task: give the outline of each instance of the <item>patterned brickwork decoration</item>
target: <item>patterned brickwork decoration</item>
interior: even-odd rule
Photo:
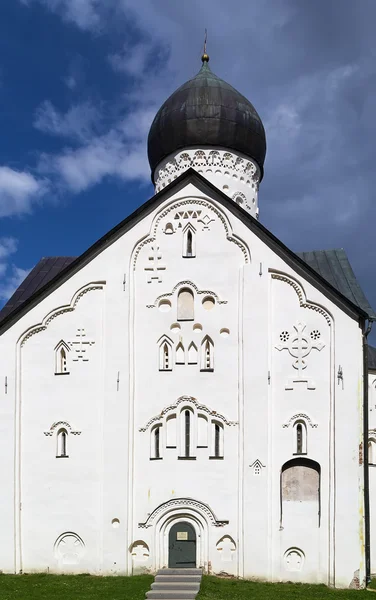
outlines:
[[[82,361],[87,363],[90,359],[86,353],[88,348],[95,344],[95,342],[90,340],[86,340],[86,333],[84,328],[77,328],[76,338],[74,341],[68,342],[68,344],[74,352],[72,360],[74,362]]]
[[[306,357],[310,354],[313,349],[320,351],[326,346],[320,339],[322,334],[316,329],[310,331],[306,330],[306,324],[299,320],[293,327],[293,331],[283,330],[280,334],[280,343],[276,344],[275,348],[280,351],[287,350],[294,359],[292,366],[298,372],[296,376],[288,378],[285,388],[287,390],[292,390],[295,383],[303,382],[307,384],[307,388],[311,390],[315,389],[315,383],[312,378],[305,376],[304,372],[307,367]]]
[[[238,421],[231,421],[227,420],[225,416],[210,408],[203,404],[198,403],[196,399],[192,397],[188,396],[181,396],[175,403],[168,406],[163,409],[160,414],[155,416],[148,421],[145,426],[140,428],[138,432],[146,432],[151,425],[158,422],[165,416],[174,411],[183,403],[188,404],[192,404],[196,409],[196,410],[204,413],[221,421],[228,426],[234,426],[238,425]]]
[[[198,214],[199,210],[205,208],[212,223],[216,216],[224,228],[227,241],[236,244],[243,254],[245,263],[251,263],[250,251],[246,243],[240,238],[232,232],[232,228],[226,215],[209,201],[196,198],[191,199],[186,199],[172,203],[166,207],[158,214],[153,222],[149,235],[147,235],[135,245],[132,256],[133,271],[136,269],[137,261],[141,251],[145,246],[152,243],[156,243],[157,232],[161,223],[161,231],[165,233],[166,225],[171,222],[171,217],[170,213],[173,212],[175,216],[183,211],[183,216],[190,210],[194,211]],[[203,222],[203,227],[206,225]]]
[[[286,428],[290,427],[293,423],[299,420],[303,420],[308,424],[309,424],[311,428],[317,428],[318,424],[317,423],[312,421],[312,420],[307,414],[303,413],[298,413],[294,415],[289,419],[289,420],[282,424],[282,428]]]
[[[69,305],[65,305],[54,309],[45,316],[42,322],[30,328],[20,336],[19,341],[21,348],[22,348],[26,342],[35,334],[40,332],[46,330],[51,321],[62,314],[74,311],[80,299],[87,293],[91,291],[104,289],[105,281],[101,282],[96,282],[87,284],[78,290],[73,296]]]
[[[68,422],[64,421],[60,421],[56,422],[51,426],[49,430],[45,431],[44,430],[44,435],[47,436],[52,436],[55,430],[62,428],[68,429],[66,430],[72,435],[81,435],[81,431],[75,430],[74,430]]]
[[[151,250],[148,258],[148,262],[144,269],[147,273],[147,282],[150,283],[153,281],[157,281],[158,283],[162,283],[162,271],[166,270],[166,266],[162,262],[162,255],[159,247],[155,243],[151,248]]]
[[[176,292],[181,288],[188,287],[192,288],[199,297],[200,295],[207,296],[211,296],[215,298],[218,305],[229,303],[227,300],[220,299],[216,293],[212,291],[208,290],[200,290],[197,285],[193,282],[189,280],[180,281],[180,282],[174,286],[171,292],[168,292],[157,297],[154,304],[146,305],[147,308],[154,308],[158,306],[160,302],[164,299],[173,297]]]
[[[194,168],[199,172],[206,173],[214,172],[219,173],[240,181],[257,192],[259,183],[260,174],[255,164],[251,161],[236,155],[233,152],[213,150],[209,151],[199,150],[192,152],[184,151],[161,165],[156,173],[155,184],[157,193],[190,167]]]
[[[250,467],[253,471],[253,475],[258,476],[260,476],[261,475],[264,468],[266,468],[266,466],[258,459],[256,459],[250,466]]]
[[[177,508],[182,510],[187,509],[195,510],[204,515],[211,524],[216,527],[222,527],[228,524],[229,520],[218,520],[211,508],[207,505],[191,498],[175,498],[177,499],[170,500],[157,507],[148,517],[146,521],[138,524],[138,528],[147,528],[152,527],[155,522],[157,521],[159,516],[172,510]]]

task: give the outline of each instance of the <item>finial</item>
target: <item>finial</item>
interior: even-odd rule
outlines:
[[[209,56],[206,51],[207,41],[207,29],[205,29],[204,47],[202,58],[201,58],[203,63],[208,63],[209,61]]]

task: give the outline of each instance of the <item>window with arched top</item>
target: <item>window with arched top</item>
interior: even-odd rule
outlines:
[[[209,336],[206,336],[203,341],[201,345],[201,363],[200,367],[201,371],[214,371],[214,346],[213,342]]]
[[[161,424],[156,424],[151,430],[151,436],[150,459],[162,459],[161,452],[161,431],[162,427]]]
[[[194,229],[191,224],[188,224],[186,228],[184,229],[183,234],[183,254],[182,254],[184,258],[194,258],[196,254],[195,241],[196,243],[196,234]]]
[[[179,459],[186,459],[195,460],[195,456],[197,445],[197,436],[196,413],[189,407],[185,407],[180,412],[179,418],[180,422],[180,448]]]
[[[293,430],[293,453],[299,455],[307,453],[307,429],[306,424],[303,420],[299,420],[294,423]]]
[[[159,341],[159,371],[172,371],[172,341],[167,336],[163,336]]]
[[[188,288],[184,288],[179,291],[178,295],[177,310],[177,319],[180,321],[194,320],[194,295],[192,291]]]
[[[368,443],[368,464],[371,465],[376,465],[376,440],[373,438],[369,438]]]
[[[283,465],[281,472],[281,525],[286,529],[291,529],[296,530],[296,527],[307,528],[315,528],[320,526],[320,513],[321,509],[320,500],[320,484],[321,470],[320,466],[317,462],[304,457],[292,459]]]
[[[212,454],[210,458],[219,459],[223,459],[223,445],[224,431],[223,424],[218,421],[214,420],[212,422],[212,448],[211,450]]]
[[[67,450],[67,443],[68,433],[66,429],[63,428],[58,431],[57,436],[57,452],[56,457],[60,458],[67,457],[68,457]]]
[[[60,341],[58,345],[56,346],[55,351],[55,375],[69,374],[67,360],[69,351],[69,347],[64,341]]]

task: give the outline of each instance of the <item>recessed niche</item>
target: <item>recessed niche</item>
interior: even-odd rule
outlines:
[[[229,186],[227,185],[223,185],[223,190],[228,190],[229,188]]]
[[[202,330],[202,325],[198,323],[197,323],[193,325],[193,331],[197,333],[200,333]]]
[[[120,523],[119,519],[116,518],[111,521],[111,523],[113,528],[115,529],[119,528],[120,524]]]
[[[168,312],[171,308],[171,303],[170,301],[166,299],[161,299],[158,305],[159,310],[162,312]]]
[[[173,332],[177,332],[181,330],[181,328],[180,324],[176,323],[174,323],[170,326],[170,330]]]
[[[229,336],[230,332],[228,328],[222,328],[220,331],[220,335],[225,338]]]
[[[212,296],[208,296],[203,299],[202,304],[205,310],[211,310],[215,305],[215,301],[213,297]]]

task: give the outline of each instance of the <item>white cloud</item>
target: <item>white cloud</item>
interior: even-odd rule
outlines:
[[[100,23],[100,11],[103,0],[20,0],[23,5],[30,5],[33,1],[37,1],[46,6],[49,10],[60,14],[64,20],[75,23],[80,29],[87,30],[96,29]]]
[[[39,199],[47,190],[47,181],[35,178],[32,174],[25,171],[17,171],[5,166],[0,166],[0,217],[26,213],[30,212],[32,207],[33,202]]]
[[[109,62],[115,71],[125,73],[134,77],[141,77],[146,69],[153,47],[150,43],[139,43],[133,46],[124,46],[123,52],[113,54],[109,56]]]
[[[100,115],[98,110],[88,102],[80,104],[74,105],[64,114],[61,113],[47,100],[40,105],[37,110],[34,121],[34,127],[43,132],[64,137],[85,141],[91,138],[95,132],[96,127],[99,125]]]
[[[0,301],[7,300],[24,279],[29,271],[15,266],[14,264],[9,265],[9,260],[12,254],[14,254],[17,250],[18,244],[18,240],[12,237],[1,237],[0,242]]]

